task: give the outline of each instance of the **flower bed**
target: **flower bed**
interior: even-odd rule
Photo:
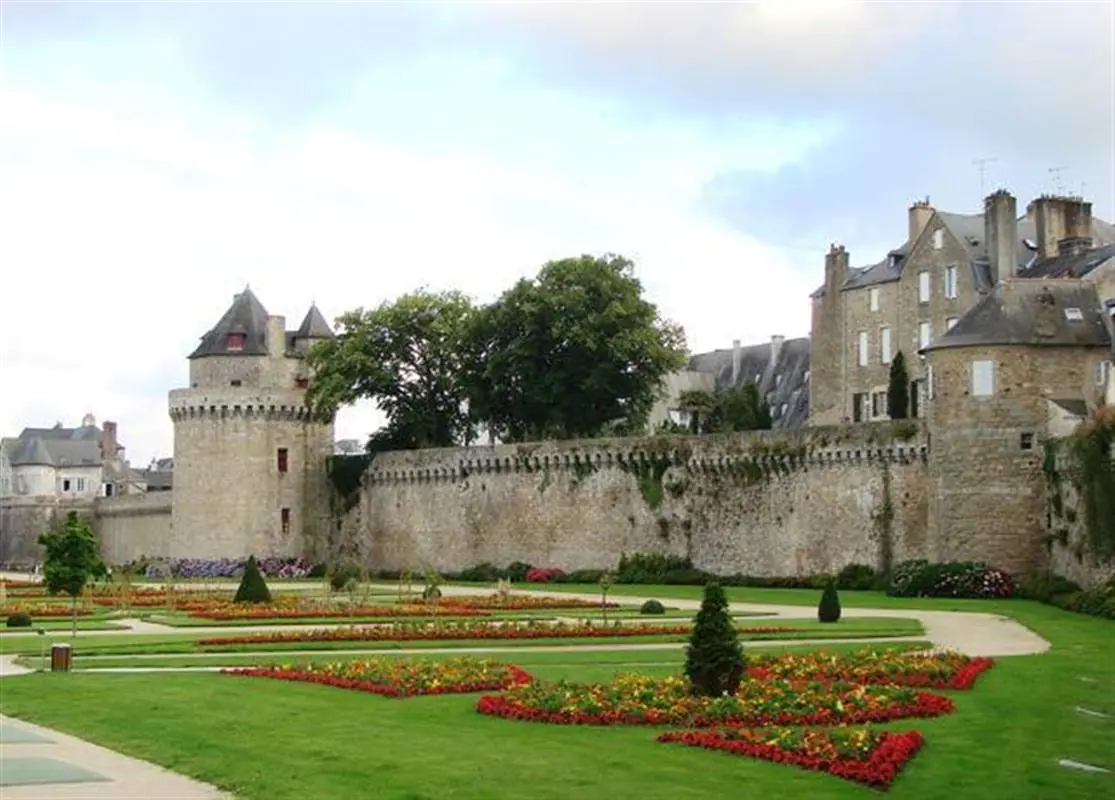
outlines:
[[[881,732],[863,728],[804,729],[774,728],[761,730],[733,729],[705,730],[663,733],[658,738],[658,742],[673,742],[797,766],[830,774],[879,788],[888,788],[905,765],[921,748],[925,740],[918,731],[894,732]]]
[[[70,605],[60,604],[34,603],[14,603],[0,607],[0,616],[4,617],[18,613],[25,613],[35,618],[70,617],[73,613],[80,617],[93,615],[93,611],[87,608],[81,607],[74,609]]]
[[[499,594],[484,596],[460,596],[442,597],[437,604],[449,607],[463,607],[499,610],[541,610],[617,608],[619,604],[611,602],[605,603],[569,598],[551,597],[527,595],[512,595],[505,597]]]
[[[215,638],[199,640],[197,644],[203,646],[241,644],[268,644],[325,641],[385,641],[440,640],[538,639],[643,637],[650,636],[675,636],[689,634],[690,626],[648,625],[595,625],[587,623],[546,623],[538,621],[527,622],[483,623],[464,622],[460,623],[394,624],[344,627],[306,631],[265,632],[237,637]],[[780,630],[776,628],[755,630]]]
[[[221,670],[224,674],[314,683],[394,697],[459,693],[499,690],[531,682],[532,676],[516,666],[495,661],[464,658],[441,661],[406,661],[390,658],[316,664],[293,665],[259,668]]]
[[[979,675],[993,666],[995,661],[987,658],[974,658],[954,652],[919,654],[876,650],[869,648],[852,653],[833,654],[822,652],[799,654],[790,653],[761,655],[751,658],[747,673],[749,678],[760,680],[774,678],[819,681],[842,681],[863,684],[898,685],[912,687],[960,690],[970,689]]]
[[[352,617],[393,618],[450,616],[463,617],[479,617],[490,616],[490,612],[471,608],[440,608],[436,606],[414,605],[390,605],[338,608],[334,606],[291,608],[276,607],[272,605],[255,605],[227,603],[219,607],[208,607],[200,609],[189,604],[182,605],[191,617],[212,620],[283,619],[339,618]]]
[[[932,717],[951,712],[955,706],[949,698],[904,687],[778,680],[744,682],[735,696],[708,698],[691,696],[687,680],[678,677],[656,678],[630,674],[618,676],[612,684],[533,683],[510,689],[506,694],[485,696],[478,701],[477,710],[492,716],[556,724],[603,725],[685,725],[692,728],[725,725],[749,727],[813,725],[817,726],[860,724],[915,717]]]

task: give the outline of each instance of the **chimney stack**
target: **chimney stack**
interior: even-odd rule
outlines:
[[[986,197],[984,204],[985,241],[990,264],[991,280],[993,285],[1005,278],[1014,277],[1018,271],[1018,229],[1016,200],[1007,190],[999,190]]]
[[[929,222],[935,212],[934,208],[930,204],[928,195],[924,200],[913,203],[908,210],[908,237],[911,244],[918,238],[925,229]]]
[[[773,335],[771,338],[771,366],[776,367],[777,366],[782,346],[785,340],[785,337],[780,335]]]
[[[117,422],[106,420],[103,424],[100,445],[102,460],[115,459],[117,455],[118,446],[117,437]]]
[[[832,243],[825,259],[825,293],[831,299],[835,299],[846,278],[849,265],[849,256],[843,245]]]
[[[1033,218],[1037,234],[1038,251],[1041,258],[1054,258],[1060,254],[1060,242],[1065,239],[1091,239],[1092,205],[1078,197],[1067,197],[1043,195],[1028,204],[1027,213]]]
[[[732,362],[731,385],[736,386],[738,382],[742,356],[741,347],[741,340],[733,340],[732,347]]]

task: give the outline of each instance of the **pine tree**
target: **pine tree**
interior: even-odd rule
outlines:
[[[706,584],[702,604],[696,618],[686,655],[685,674],[691,683],[691,690],[694,695],[714,697],[736,693],[743,676],[745,665],[745,658],[729,613],[727,601],[723,590],[716,582]]]
[[[820,623],[834,623],[839,621],[842,611],[838,595],[834,581],[830,579],[826,584],[818,607],[818,618]]]
[[[272,599],[271,594],[253,554],[248,560],[242,579],[234,599],[234,603],[270,603]]]
[[[908,419],[910,406],[909,387],[909,378],[903,353],[899,350],[895,355],[890,366],[888,390],[887,394],[888,400],[888,411],[891,419]]]

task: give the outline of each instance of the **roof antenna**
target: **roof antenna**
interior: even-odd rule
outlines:
[[[1062,181],[1062,172],[1068,168],[1060,165],[1055,167],[1052,167],[1047,170],[1051,176],[1054,184],[1054,190],[1058,195],[1062,195],[1064,192],[1064,185]]]
[[[977,168],[979,176],[980,186],[980,198],[986,197],[985,181],[987,165],[998,161],[998,157],[988,157],[986,158],[979,158],[973,159],[973,163]]]

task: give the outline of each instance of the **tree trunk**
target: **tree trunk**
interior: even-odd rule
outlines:
[[[76,639],[77,605],[77,595],[71,595],[71,637]]]

